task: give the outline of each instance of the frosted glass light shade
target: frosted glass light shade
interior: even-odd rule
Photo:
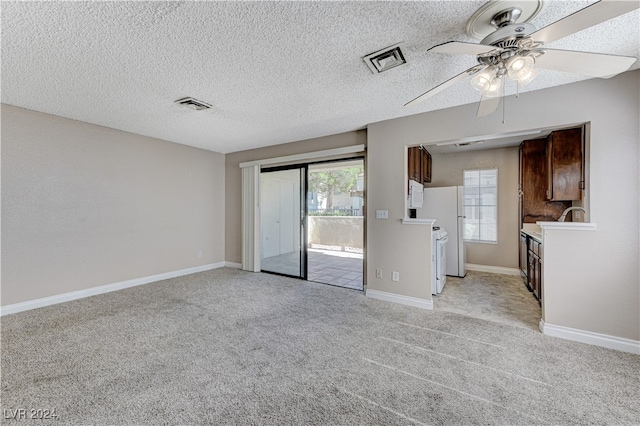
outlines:
[[[490,66],[485,69],[472,78],[471,83],[472,87],[476,90],[484,94],[489,90],[494,79],[495,73],[495,66]]]
[[[518,80],[518,85],[523,86],[527,84],[533,80],[540,72],[540,71],[536,69],[532,69],[527,75],[523,77]]]
[[[491,98],[499,97],[502,96],[504,83],[505,78],[501,77],[499,78],[495,78],[492,82],[488,90],[484,92],[483,93],[484,96]]]
[[[533,57],[529,56],[514,56],[508,60],[506,64],[507,72],[508,77],[513,80],[519,81],[529,75],[533,69],[535,61]]]

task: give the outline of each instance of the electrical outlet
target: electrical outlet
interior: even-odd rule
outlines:
[[[397,282],[399,282],[400,278],[399,272],[397,271],[393,271],[392,274],[392,281]]]
[[[381,279],[382,277],[382,270],[380,269],[376,269],[376,278]]]
[[[376,210],[376,219],[388,219],[388,210]]]
[[[581,215],[581,211],[577,210],[574,210],[573,213],[573,218],[576,219],[580,219]]]
[[[203,252],[201,250],[197,252],[197,257],[200,258],[203,256]]]

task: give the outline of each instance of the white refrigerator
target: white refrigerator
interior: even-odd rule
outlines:
[[[447,187],[424,188],[423,197],[423,204],[422,208],[417,209],[417,218],[437,220],[433,226],[438,226],[448,232],[448,242],[446,248],[446,275],[464,277],[466,274],[465,264],[466,260],[466,246],[463,240],[464,230],[464,195],[462,186],[451,186]]]

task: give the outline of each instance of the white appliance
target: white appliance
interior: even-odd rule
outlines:
[[[423,206],[423,192],[424,188],[423,185],[413,180],[409,180],[409,187],[408,208],[419,208]]]
[[[432,242],[433,246],[432,253],[432,281],[431,279],[432,287],[432,294],[436,295],[441,293],[446,283],[446,248],[448,240],[448,235],[447,231],[442,229],[438,230],[432,230]]]
[[[417,218],[426,219],[436,219],[435,225],[447,230],[449,239],[446,251],[446,274],[451,276],[464,277],[466,274],[465,264],[466,260],[466,246],[463,240],[464,219],[463,186],[452,186],[448,187],[425,188],[423,192],[423,207],[417,210]]]

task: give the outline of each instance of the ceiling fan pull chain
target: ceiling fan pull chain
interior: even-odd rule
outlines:
[[[504,125],[506,122],[505,116],[505,112],[506,108],[505,109],[506,100],[505,93],[506,89],[505,88],[506,84],[503,84],[502,91],[503,91],[502,96],[502,106],[503,111],[502,124]]]

